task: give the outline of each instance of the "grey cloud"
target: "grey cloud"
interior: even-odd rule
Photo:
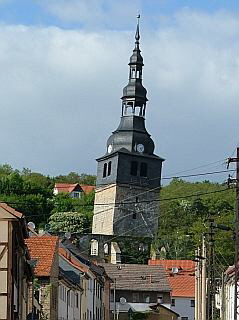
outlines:
[[[120,100],[122,88],[127,83],[128,71],[127,63],[133,47],[133,33],[110,31],[89,32],[74,30],[64,30],[52,27],[0,26],[0,73],[1,118],[0,163],[8,162],[17,167],[27,167],[50,174],[57,174],[75,170],[81,172],[96,172],[95,158],[102,155],[105,151],[106,139],[117,126],[120,118]],[[144,83],[148,90],[147,127],[156,143],[156,152],[165,158],[164,175],[199,166],[208,162],[213,162],[229,156],[239,139],[237,119],[239,115],[238,100],[239,66],[239,24],[234,14],[224,13],[210,15],[188,11],[176,14],[173,24],[161,25],[158,31],[142,33],[142,52],[145,59]],[[200,24],[209,31],[198,32]],[[222,164],[218,163],[213,169],[222,169]],[[223,26],[228,29],[226,33]]]

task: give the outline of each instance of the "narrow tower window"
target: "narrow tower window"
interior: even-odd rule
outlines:
[[[104,163],[103,172],[103,178],[105,178],[107,174],[107,163]]]
[[[112,165],[111,161],[109,161],[108,166],[108,170],[107,175],[110,176],[111,174],[111,163]]]
[[[142,162],[140,166],[140,176],[143,177],[147,177],[147,163]]]
[[[136,161],[132,161],[131,163],[131,167],[130,174],[134,176],[137,176],[138,166],[138,162]]]

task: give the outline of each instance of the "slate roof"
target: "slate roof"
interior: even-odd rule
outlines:
[[[29,251],[32,259],[37,259],[37,263],[34,272],[35,270],[35,274],[37,277],[46,276],[50,276],[51,272],[52,264],[53,266],[54,253],[57,252],[58,238],[57,236],[46,236],[38,237],[40,236],[37,236],[26,239],[25,241]]]
[[[160,291],[169,292],[171,289],[164,268],[161,266],[154,266],[135,264],[105,264],[101,264],[104,268],[106,272],[111,279],[116,279],[116,289],[119,290],[147,291]],[[111,284],[112,289],[115,284]]]
[[[160,265],[164,267],[167,273],[168,277],[172,290],[172,297],[195,297],[195,262],[188,260],[161,260],[157,259],[155,260],[149,260],[149,265]],[[178,268],[178,273],[173,273],[171,269],[174,267]]]
[[[80,275],[83,273],[75,266],[74,266],[69,262],[65,259],[63,257],[59,256],[59,267],[60,275],[61,275],[67,279],[72,283],[76,285],[80,286]]]

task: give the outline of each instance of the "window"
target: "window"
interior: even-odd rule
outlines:
[[[104,246],[104,252],[105,254],[109,254],[109,247],[107,243],[105,243]]]
[[[147,163],[142,162],[140,166],[140,176],[143,177],[147,177]]]
[[[109,161],[108,165],[108,169],[107,174],[109,177],[111,173],[111,161]]]
[[[161,304],[162,302],[163,304],[163,297],[162,296],[158,296],[157,298],[157,302]]]
[[[98,241],[93,239],[91,241],[91,255],[97,256],[98,254]]]
[[[188,320],[188,317],[181,317],[181,320]]]
[[[191,307],[195,307],[195,300],[190,300],[190,303]]]
[[[76,308],[79,308],[79,297],[77,292],[76,295]]]
[[[136,161],[132,161],[131,163],[131,167],[130,174],[134,176],[137,176],[138,166],[138,162]]]
[[[73,198],[80,198],[80,193],[78,192],[74,192],[73,194]]]
[[[107,163],[104,163],[103,172],[103,178],[105,178],[107,174]]]
[[[137,292],[133,292],[132,297],[133,303],[135,303],[139,302],[139,293]]]
[[[69,289],[67,292],[68,303],[69,307],[71,302],[71,297]]]
[[[175,306],[175,299],[171,299],[171,306]]]
[[[146,296],[145,298],[145,302],[148,303],[150,303],[150,296]]]

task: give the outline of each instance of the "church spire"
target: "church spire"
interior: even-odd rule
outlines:
[[[140,15],[136,18],[138,19],[135,36],[135,47],[132,56],[130,57],[129,68],[130,66],[129,75],[129,81],[127,86],[123,88],[122,105],[122,116],[133,115],[144,117],[145,115],[145,111],[147,99],[146,95],[147,93],[146,89],[142,86],[142,77],[143,59],[141,55],[141,51],[139,47],[140,34],[139,29],[139,21]]]
[[[136,42],[135,43],[136,46],[139,46],[140,33],[139,32],[139,23],[140,15],[138,15],[137,18],[138,19],[136,31],[135,38]]]

